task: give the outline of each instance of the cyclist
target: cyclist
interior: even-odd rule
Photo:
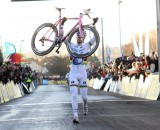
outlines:
[[[83,103],[83,109],[84,115],[87,115],[88,111],[87,98],[87,90],[88,92],[87,85],[87,77],[86,66],[86,62],[87,58],[78,58],[71,56],[70,57],[71,64],[70,69],[69,82],[71,95],[72,97],[72,109],[74,117],[73,122],[74,123],[79,124],[78,111],[78,98],[77,100],[78,92],[78,86],[80,89],[80,93],[82,97]],[[77,52],[78,53],[84,54],[84,53],[88,52],[91,46],[95,41],[95,37],[91,38],[89,42],[85,43],[83,43],[84,40],[86,36],[87,35],[85,31],[83,31],[84,36],[83,40],[80,36],[80,35],[79,31],[76,35],[77,35],[77,44],[71,43],[71,48],[72,50]]]

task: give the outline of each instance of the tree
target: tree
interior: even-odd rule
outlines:
[[[158,51],[157,35],[157,30],[155,29],[151,29],[149,32],[149,39],[150,53],[157,51]],[[131,38],[129,43],[126,43],[123,45],[124,55],[128,55],[131,54],[132,50],[133,52],[133,42],[132,38]],[[146,32],[143,32],[142,35],[143,49],[143,53],[145,50],[144,51],[145,48],[145,42]],[[136,42],[137,40],[137,44],[139,47],[139,39],[140,39],[138,34],[135,34]]]
[[[122,46],[123,50],[124,56],[131,55],[131,54],[133,51],[133,43],[131,42],[128,43]]]
[[[56,56],[52,56],[54,57],[47,57],[43,60],[42,60],[41,64],[45,64],[45,66],[48,70],[48,72],[49,70],[48,75],[56,75],[65,76],[66,74],[69,70],[69,60],[68,56],[62,57]]]
[[[95,64],[96,66],[100,66],[101,64],[98,58],[94,55],[95,56],[91,56],[86,60],[88,61]]]
[[[69,72],[70,68],[70,64],[69,57],[67,56],[55,56],[51,57],[45,57],[40,63],[40,65],[44,67],[44,66],[46,67],[48,71],[47,76],[57,75],[64,76]],[[87,61],[87,62],[91,61],[90,62],[95,64],[96,66],[100,66],[100,62],[96,56],[92,56],[88,58]]]
[[[153,29],[149,31],[149,35],[150,49],[150,53],[157,51],[158,51],[158,47],[157,38],[157,30]]]
[[[2,65],[3,61],[3,57],[2,50],[0,50],[0,65]]]

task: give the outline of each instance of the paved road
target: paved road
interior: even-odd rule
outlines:
[[[160,101],[151,101],[138,98],[129,97],[103,91],[99,90],[95,90],[89,87],[89,114],[85,117],[82,112],[82,107],[81,98],[79,94],[79,112],[80,124],[73,124],[72,121],[73,114],[72,116],[71,105],[69,87],[60,85],[50,85],[46,86],[40,86],[32,93],[21,98],[15,99],[8,102],[0,105],[0,130],[160,130]]]

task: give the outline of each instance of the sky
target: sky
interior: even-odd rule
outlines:
[[[99,21],[96,26],[102,39],[102,26],[103,28],[103,40],[105,46],[115,46],[119,47],[120,39],[120,32],[121,34],[121,38],[122,44],[128,42],[133,33],[138,33],[143,32],[156,27],[156,0],[122,0],[122,3],[120,5],[120,14],[119,11],[118,0],[83,0],[79,1],[73,0],[61,0],[39,1],[17,2],[11,2],[11,0],[0,0],[0,33],[1,41],[3,42],[5,41],[13,43],[16,46],[17,50],[20,50],[20,43],[24,50],[25,51],[31,51],[30,46],[30,42],[34,31],[37,27],[43,23],[48,22],[55,22],[58,17],[58,13],[55,7],[63,7],[66,9],[62,12],[62,16],[72,17],[76,17],[84,9],[91,8],[92,13],[91,16],[94,17],[99,17]],[[120,23],[121,30],[119,30],[119,25]],[[69,25],[66,26],[69,27]],[[120,20],[119,18],[120,15]]]

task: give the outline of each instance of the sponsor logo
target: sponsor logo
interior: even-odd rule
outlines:
[[[84,81],[83,84],[86,84],[86,81]]]
[[[74,83],[74,81],[71,81],[71,83]]]

